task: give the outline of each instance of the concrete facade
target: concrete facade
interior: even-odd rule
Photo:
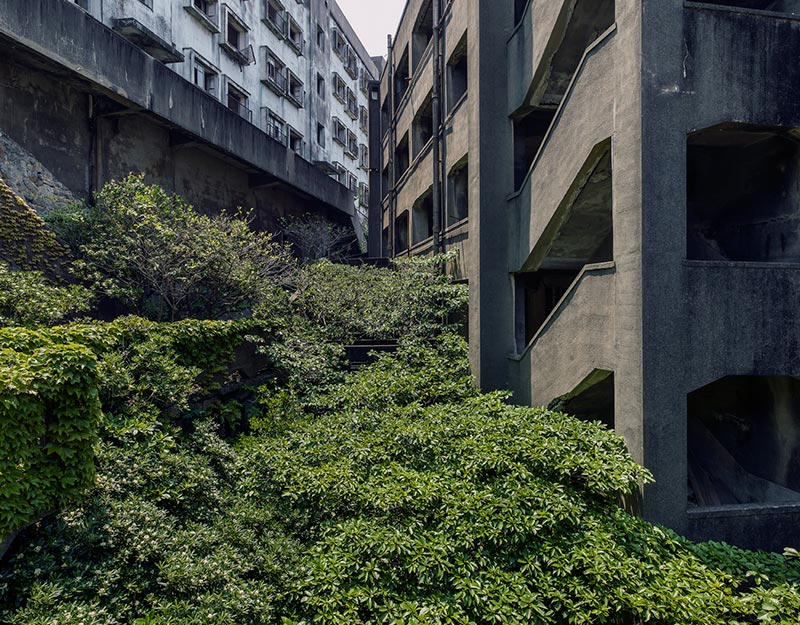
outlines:
[[[0,40],[3,62],[0,66],[0,131],[28,153],[28,158],[78,198],[89,198],[104,182],[134,172],[144,172],[149,179],[187,197],[202,210],[242,207],[254,209],[259,226],[275,229],[281,217],[312,212],[361,228],[368,198],[368,128],[366,84],[378,71],[334,1],[287,2],[285,6],[275,0],[176,0],[164,3],[135,0],[37,0],[30,2],[3,0],[0,4]],[[345,77],[345,104],[338,102],[329,90],[335,74]],[[343,121],[344,146],[331,139],[335,120]]]
[[[429,253],[435,243],[425,198],[441,171],[441,249],[461,244],[459,269],[470,284],[470,336],[474,371],[483,389],[511,388],[518,403],[556,406],[613,427],[625,440],[633,457],[652,471],[657,482],[644,488],[640,513],[685,535],[777,550],[800,541],[800,389],[800,309],[797,305],[800,265],[799,190],[800,84],[788,59],[800,54],[800,3],[789,0],[722,0],[704,3],[679,0],[452,0],[442,5],[441,48],[442,126],[421,133],[434,74],[429,44],[416,62],[430,0],[410,0],[381,78],[384,250],[390,255]],[[454,170],[467,162],[467,214],[455,222],[448,218],[458,200]],[[440,163],[414,139],[439,136]],[[464,66],[456,55],[460,41],[466,41]]]

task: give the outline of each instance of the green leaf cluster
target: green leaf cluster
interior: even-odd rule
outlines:
[[[88,311],[92,302],[91,292],[79,285],[59,286],[52,283],[39,271],[13,271],[0,261],[0,325],[18,325],[32,327],[43,325],[49,326],[63,322],[70,317]]]

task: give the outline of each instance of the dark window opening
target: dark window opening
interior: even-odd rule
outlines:
[[[788,376],[729,376],[688,394],[687,407],[689,505],[699,507],[759,503],[800,502],[800,379]]]
[[[408,47],[406,47],[397,64],[394,75],[395,107],[395,112],[399,106],[409,87],[410,80],[409,65],[409,58]]]
[[[395,182],[403,176],[410,166],[410,162],[409,137],[407,132],[397,145],[395,152],[394,169],[395,167]]]
[[[381,120],[382,136],[385,136],[389,132],[391,124],[389,109],[389,99],[387,95],[382,104],[381,111]]]
[[[429,0],[422,6],[417,20],[414,26],[411,39],[412,51],[412,75],[419,65],[430,42],[432,40],[434,27],[433,20],[433,2]]]
[[[558,226],[542,236],[525,264],[530,270],[515,274],[515,334],[517,353],[523,353],[586,265],[612,261],[614,257],[613,234],[612,173],[610,144],[600,144],[584,165],[578,177],[583,183],[572,201],[562,203],[550,222]]]
[[[413,244],[416,245],[432,237],[433,235],[433,195],[432,190],[430,190],[417,200],[412,209],[412,216]]]
[[[429,93],[419,110],[413,121],[412,127],[413,137],[412,147],[413,149],[412,159],[416,159],[424,147],[426,146],[433,136],[433,112],[432,97]]]
[[[468,88],[468,72],[467,35],[465,34],[463,39],[458,45],[452,55],[447,67],[447,106],[448,112],[451,112],[461,100],[467,92]]]
[[[408,235],[409,223],[409,216],[407,211],[395,219],[395,254],[399,254],[408,250],[408,243],[409,239]]]
[[[514,6],[515,12],[514,23],[516,24],[520,22],[530,1],[531,0],[514,0]]]
[[[382,195],[382,199],[385,199],[388,195],[390,191],[389,168],[388,163],[384,168],[382,172],[381,181]]]
[[[318,123],[317,126],[316,138],[317,144],[324,148],[325,144],[325,126]]]
[[[611,430],[615,429],[615,399],[614,372],[596,369],[570,393],[556,400],[551,404],[550,408],[566,413],[585,421],[601,423]]]
[[[751,9],[790,13],[800,13],[800,5],[797,0],[701,0],[707,4],[720,5],[724,6]]]
[[[515,189],[519,189],[525,181],[531,166],[553,120],[556,112],[556,108],[539,108],[533,110],[524,117],[513,120],[514,140],[514,167]]]
[[[800,187],[800,147],[797,130],[768,128],[733,124],[725,124],[695,133],[689,137],[687,151],[687,258],[695,260],[711,260],[765,262],[800,262]]]
[[[447,187],[448,194],[447,209],[447,219],[448,225],[455,224],[469,217],[469,170],[468,163],[465,162],[456,166],[448,176]]]

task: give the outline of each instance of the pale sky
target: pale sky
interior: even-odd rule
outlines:
[[[336,0],[371,56],[385,56],[387,49],[387,35],[395,36],[406,0]]]

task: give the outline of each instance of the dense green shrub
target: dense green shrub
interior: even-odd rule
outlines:
[[[8,348],[0,341],[0,428],[0,439],[0,540],[46,512],[60,507],[91,484],[94,476],[93,450],[100,413],[96,359],[87,348],[74,344],[53,345],[44,340],[42,346],[29,351],[18,351]]]
[[[132,176],[122,181],[109,183],[97,196],[97,207],[82,209],[74,207],[50,217],[50,227],[77,249],[76,272],[97,287],[101,293],[122,303],[129,311],[157,320],[173,320],[187,318],[218,319],[239,316],[253,307],[280,285],[294,265],[289,249],[273,241],[271,235],[251,230],[247,215],[222,213],[211,217],[200,214],[178,197],[170,195],[158,187],[145,184],[142,176]]]
[[[42,273],[34,271],[12,271],[0,261],[0,325],[18,325],[31,327],[39,325],[53,325],[62,322],[69,317],[89,310],[92,301],[90,292],[79,285],[58,286],[50,282]]]
[[[448,259],[446,255],[431,259],[412,259],[399,261],[389,270],[369,266],[353,267],[324,261],[301,269],[297,281],[297,291],[293,300],[296,313],[313,324],[329,341],[344,342],[360,339],[396,339],[409,336],[434,336],[447,328],[452,318],[466,310],[468,295],[466,286],[454,282],[452,277],[440,271],[440,267]]]

